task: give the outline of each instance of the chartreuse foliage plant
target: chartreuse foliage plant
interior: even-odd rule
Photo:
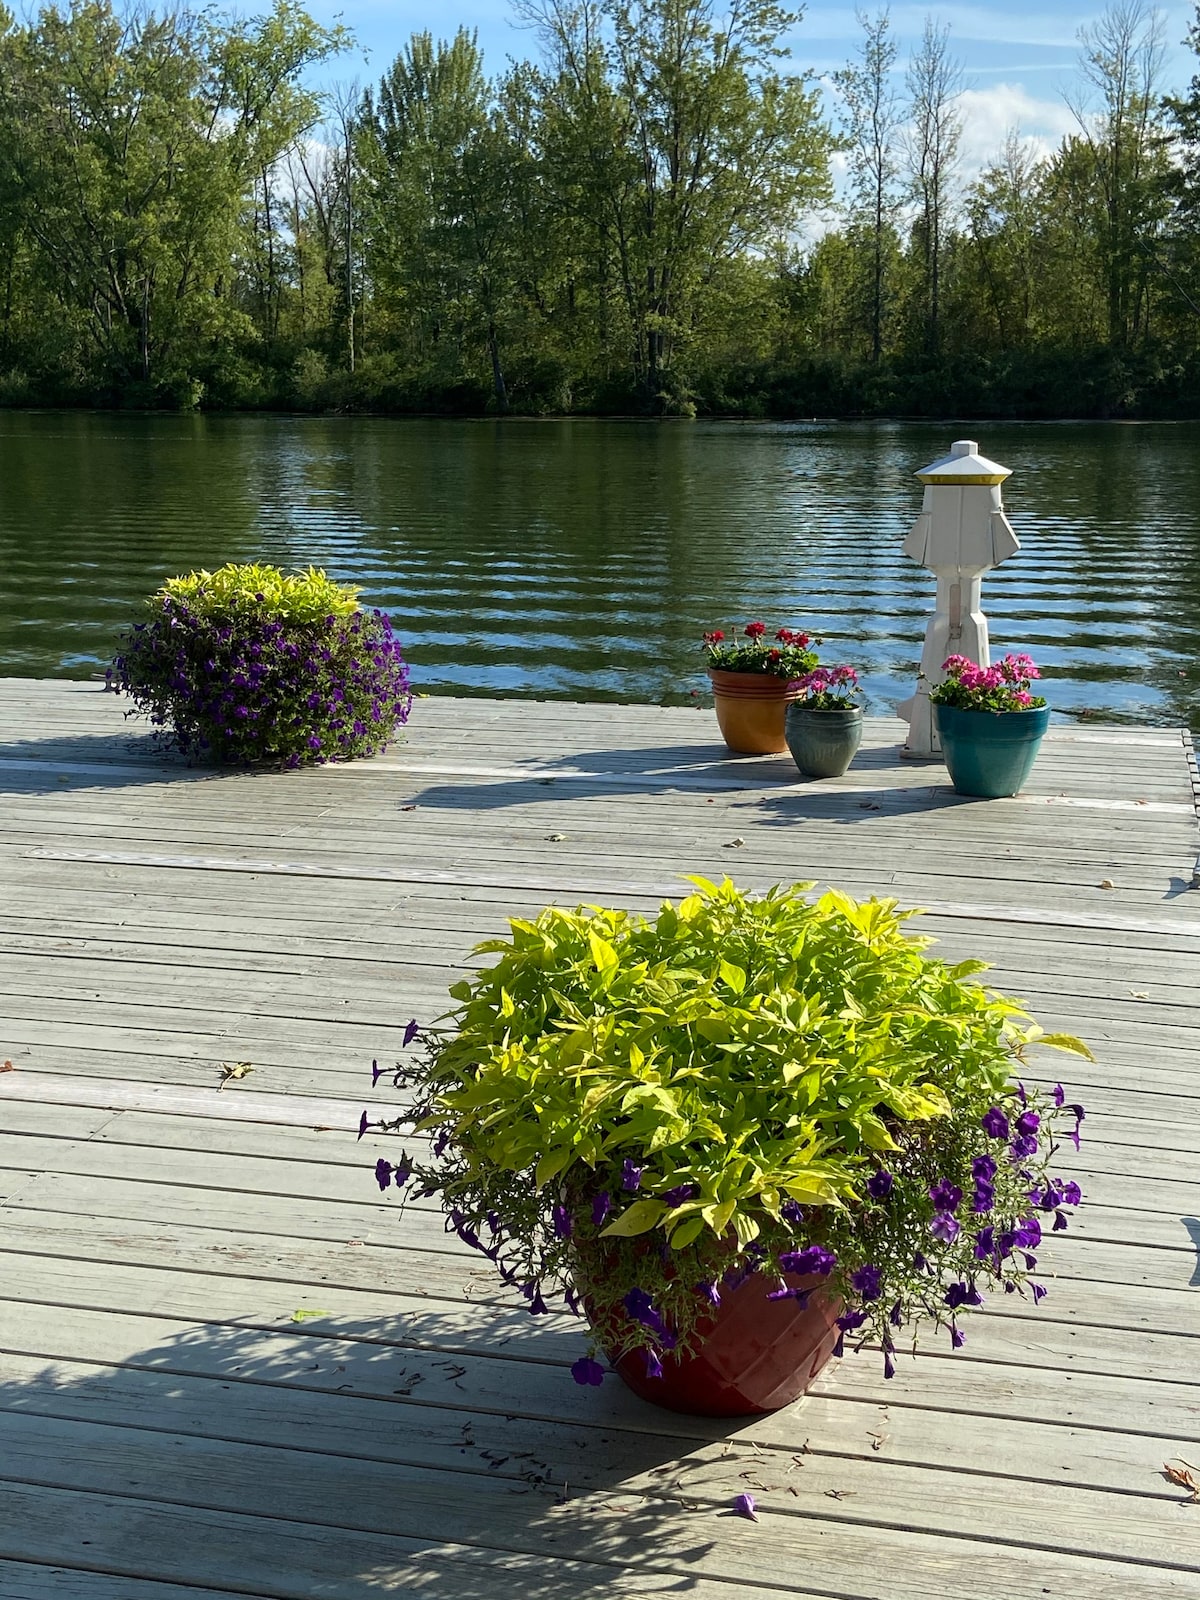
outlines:
[[[147,602],[148,617],[126,633],[109,676],[116,690],[127,694],[163,733],[164,740],[192,758],[224,764],[274,763],[289,766],[351,758],[381,750],[407,719],[411,703],[408,670],[386,614],[359,609],[356,588],[337,583],[315,568],[289,575],[269,565],[230,565],[213,572],[202,571],[169,580]]]
[[[376,1167],[379,1183],[441,1200],[453,1230],[492,1259],[540,1312],[552,1290],[589,1312],[599,1347],[617,1355],[642,1347],[652,1373],[665,1350],[689,1347],[726,1288],[757,1273],[768,1297],[808,1296],[816,1283],[844,1301],[842,1331],[877,1335],[890,1373],[899,1328],[931,1319],[962,1343],[956,1314],[981,1300],[980,1284],[1031,1293],[1043,1212],[1062,1226],[1080,1191],[1047,1175],[1057,1118],[1082,1120],[1082,1109],[1025,1090],[1013,1072],[1035,1045],[1089,1053],[1073,1036],[1044,1034],[1016,1003],[979,986],[979,961],[949,965],[930,956],[893,900],[856,901],[834,890],[812,900],[804,883],[754,896],[697,877],[694,893],[650,919],[612,908],[549,909],[478,948],[491,964],[451,990],[457,1008],[424,1035],[426,1055],[396,1068],[395,1084],[412,1092],[412,1110],[381,1126],[427,1136],[432,1143]],[[579,1382],[598,1382],[604,1370],[591,1354],[575,1365]]]

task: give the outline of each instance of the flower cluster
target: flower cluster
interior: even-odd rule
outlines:
[[[192,759],[221,764],[279,763],[291,767],[370,754],[382,749],[408,717],[411,700],[408,671],[387,615],[379,611],[343,610],[312,620],[298,620],[270,596],[239,593],[237,607],[214,606],[211,595],[187,596],[166,587],[151,599],[152,620],[134,625],[121,642],[121,650],[108,674],[110,683],[150,716],[165,742]]]
[[[1045,698],[1031,693],[1031,683],[1040,677],[1040,671],[1027,654],[1009,654],[993,666],[985,668],[961,655],[950,655],[942,665],[947,675],[946,681],[930,689],[930,702],[965,710],[1004,712],[1039,708],[1046,704]]]
[[[854,668],[848,665],[839,665],[828,669],[819,667],[815,668],[800,680],[800,686],[804,693],[804,705],[813,710],[848,710],[858,708],[860,691],[858,675]]]
[[[775,633],[773,642],[768,642],[768,626],[759,620],[746,625],[739,636],[735,633],[729,635],[719,629],[704,633],[703,638],[710,669],[738,672],[752,672],[792,681],[811,670],[817,663],[817,653],[811,647],[815,640],[809,633],[780,627]]]
[[[549,910],[486,946],[499,960],[454,988],[456,1028],[422,1030],[425,1058],[402,1061],[391,1079],[409,1107],[393,1119],[359,1125],[416,1134],[418,1146],[376,1166],[378,1184],[442,1203],[449,1231],[486,1258],[538,1316],[558,1298],[592,1324],[593,1347],[572,1368],[579,1384],[599,1384],[609,1361],[638,1355],[652,1377],[673,1354],[693,1351],[730,1294],[761,1293],[765,1301],[834,1301],[842,1339],[877,1340],[890,1378],[901,1330],[931,1322],[961,1348],[960,1317],[993,1290],[1042,1298],[1046,1289],[1034,1280],[1043,1233],[1064,1229],[1081,1190],[1054,1168],[1064,1142],[1078,1147],[1083,1107],[1027,1087],[1013,1075],[1034,1044],[1089,1054],[1077,1039],[1017,1025],[1018,1006],[970,981],[979,962],[950,967],[924,955],[890,902],[857,903],[833,890],[814,906],[788,890],[752,899],[727,883],[663,910],[652,925],[621,912]]]

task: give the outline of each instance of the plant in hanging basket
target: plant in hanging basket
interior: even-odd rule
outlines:
[[[387,615],[359,609],[356,589],[334,582],[315,568],[289,576],[270,566],[230,564],[213,573],[199,572],[170,580],[147,601],[148,618],[129,629],[108,675],[110,683],[150,716],[165,742],[192,759],[244,766],[264,762],[290,766],[351,758],[380,751],[407,719],[411,702],[408,671]]]
[[[961,1346],[960,1317],[992,1288],[1042,1298],[1032,1275],[1044,1226],[1063,1227],[1080,1190],[1050,1172],[1062,1136],[1077,1141],[1082,1108],[1024,1086],[1013,1076],[1035,1044],[1089,1054],[1074,1037],[1044,1034],[1017,1005],[977,984],[978,961],[950,966],[929,956],[892,900],[857,902],[834,890],[811,902],[801,884],[755,896],[695,878],[696,892],[649,920],[613,909],[548,910],[479,948],[490,964],[452,989],[457,1009],[423,1034],[424,1056],[399,1064],[393,1082],[410,1096],[410,1109],[373,1125],[408,1135],[398,1161],[377,1163],[379,1184],[443,1206],[450,1231],[487,1257],[539,1314],[558,1296],[592,1322],[592,1345],[572,1369],[579,1383],[599,1383],[610,1361],[651,1398],[658,1373],[693,1377],[726,1301],[753,1295],[756,1321],[814,1301],[835,1337],[878,1341],[888,1377],[905,1330],[930,1322]]]

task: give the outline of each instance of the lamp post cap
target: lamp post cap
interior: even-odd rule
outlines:
[[[919,481],[931,486],[998,485],[1011,475],[1011,470],[983,456],[975,440],[960,440],[954,442],[948,455],[932,463],[915,474]]]

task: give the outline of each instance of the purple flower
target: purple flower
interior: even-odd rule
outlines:
[[[1065,1092],[1061,1083],[1055,1085],[1052,1095],[1054,1105],[1059,1109],[1063,1106],[1065,1099]]]
[[[896,1371],[896,1367],[893,1358],[893,1353],[890,1348],[884,1347],[884,1377],[888,1380],[894,1378]]]
[[[807,1306],[811,1297],[811,1290],[783,1286],[773,1291],[768,1292],[766,1296],[767,1301],[777,1302],[789,1299],[795,1299],[798,1303],[801,1311]]]
[[[1082,1193],[1078,1182],[1071,1181],[1064,1185],[1062,1193],[1063,1203],[1070,1206],[1079,1206],[1082,1199]]]
[[[419,1024],[416,1018],[412,1018],[406,1025],[402,1039],[402,1046],[407,1047],[419,1033]]]
[[[974,1244],[974,1255],[977,1260],[984,1261],[988,1260],[994,1253],[994,1230],[990,1225],[981,1229]]]
[[[954,1212],[962,1201],[962,1190],[956,1185],[943,1178],[929,1190],[929,1197],[936,1209],[941,1212]]]
[[[902,1327],[904,1318],[902,1302],[898,1299],[893,1305],[889,1313],[889,1321],[891,1325],[897,1328]]]
[[[1012,1141],[1010,1148],[1011,1157],[1015,1160],[1027,1159],[1037,1154],[1038,1144],[1036,1135],[1030,1134],[1018,1138]]]
[[[598,1227],[602,1225],[611,1208],[611,1199],[608,1191],[603,1191],[593,1198],[591,1212],[593,1224]]]
[[[549,1309],[542,1296],[539,1286],[533,1285],[530,1300],[529,1311],[531,1315],[547,1314]]]
[[[991,1138],[999,1140],[1007,1139],[1009,1135],[1009,1122],[1001,1108],[994,1106],[986,1112],[981,1121],[982,1130]]]
[[[961,1231],[959,1222],[950,1214],[946,1212],[938,1212],[929,1224],[929,1231],[940,1242],[946,1244],[953,1244]]]
[[[804,1209],[793,1199],[789,1198],[782,1201],[780,1208],[780,1214],[783,1220],[793,1226],[800,1226],[804,1220]]]
[[[600,1363],[589,1357],[584,1356],[577,1360],[571,1367],[571,1374],[576,1383],[582,1386],[600,1386],[605,1376],[605,1369]]]
[[[867,1181],[866,1188],[869,1195],[875,1200],[884,1200],[890,1195],[894,1186],[894,1176],[888,1171],[882,1168],[875,1171]]]
[[[364,1109],[361,1115],[357,1138],[359,1141],[372,1125],[365,1110]]]
[[[1052,1231],[1060,1231],[1066,1229],[1069,1225],[1067,1215],[1061,1210],[1056,1210]]]
[[[951,1340],[952,1349],[956,1350],[962,1348],[966,1341],[966,1337],[952,1321],[950,1328]]]
[[[995,1196],[994,1186],[991,1182],[976,1178],[973,1193],[973,1213],[978,1214],[986,1214],[991,1211],[994,1204]]]
[[[645,1166],[636,1165],[632,1159],[626,1158],[623,1163],[622,1176],[622,1188],[628,1191],[635,1191],[640,1187]]]
[[[1018,1117],[1016,1126],[1019,1133],[1024,1136],[1034,1135],[1040,1127],[1041,1118],[1037,1112],[1026,1110]]]
[[[564,1205],[556,1204],[552,1211],[552,1223],[555,1236],[561,1240],[571,1237],[572,1227],[572,1221],[569,1211]]]
[[[965,1305],[977,1306],[983,1303],[982,1297],[974,1285],[963,1282],[957,1282],[950,1285],[946,1292],[944,1299],[946,1305],[951,1309],[956,1309]]]
[[[1046,1295],[1046,1288],[1039,1284],[1033,1283],[1031,1280],[1030,1287],[1035,1305]]]
[[[702,1282],[697,1284],[695,1292],[711,1306],[718,1307],[721,1303],[721,1295],[718,1285],[714,1282]]]
[[[756,1503],[753,1495],[747,1492],[743,1492],[734,1497],[733,1508],[736,1513],[750,1520],[757,1521]]]
[[[994,1179],[997,1171],[997,1164],[992,1156],[985,1154],[975,1158],[972,1163],[972,1177],[977,1181],[989,1182]]]
[[[811,1245],[801,1250],[782,1252],[778,1258],[781,1267],[786,1271],[801,1276],[818,1275],[827,1277],[836,1264],[837,1258],[835,1254],[817,1245]]]
[[[882,1273],[876,1264],[867,1263],[855,1270],[851,1275],[850,1282],[863,1301],[869,1303],[878,1299],[882,1291]]]
[[[381,1075],[383,1075],[383,1069],[379,1068],[377,1061],[372,1060],[372,1087],[376,1086]]]
[[[661,1336],[665,1336],[667,1331],[661,1315],[654,1306],[651,1296],[644,1290],[635,1286],[625,1296],[622,1303],[631,1318]]]
[[[393,1168],[393,1181],[396,1188],[402,1188],[408,1181],[413,1171],[406,1158],[402,1158],[401,1163]]]
[[[844,1331],[854,1331],[861,1327],[868,1319],[868,1312],[861,1310],[848,1310],[840,1314],[837,1319],[837,1326]]]
[[[1035,1249],[1040,1245],[1042,1238],[1042,1229],[1038,1219],[1032,1216],[1022,1220],[1011,1236],[1013,1244],[1019,1249]]]
[[[697,1196],[700,1192],[697,1184],[687,1183],[675,1187],[663,1193],[661,1198],[669,1207],[674,1208]]]
[[[663,1377],[663,1369],[658,1353],[651,1349],[645,1349],[645,1374],[648,1378],[657,1379]]]
[[[385,1191],[391,1184],[392,1172],[391,1164],[384,1158],[380,1158],[377,1162],[375,1168],[375,1177],[381,1192]]]

